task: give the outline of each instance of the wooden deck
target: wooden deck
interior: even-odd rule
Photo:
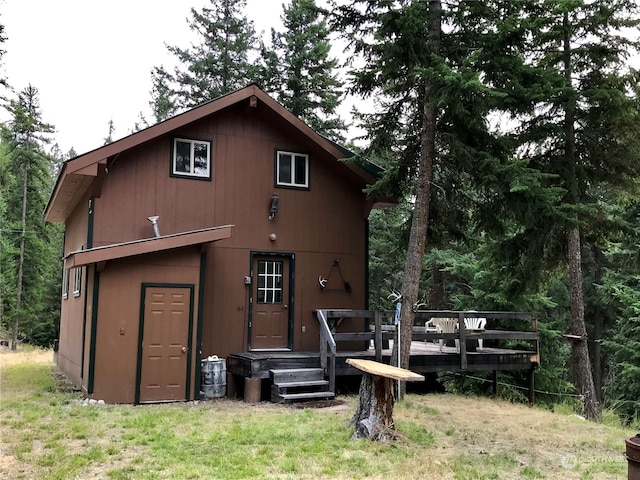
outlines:
[[[532,313],[513,312],[436,311],[415,311],[415,316],[410,354],[409,370],[421,374],[440,372],[493,371],[495,392],[497,383],[497,372],[508,370],[527,370],[529,381],[529,400],[533,403],[534,371],[540,364],[539,341],[536,318]],[[322,368],[329,380],[330,390],[334,392],[336,376],[362,375],[361,371],[346,363],[348,358],[373,360],[390,365],[391,350],[395,328],[392,324],[393,312],[360,310],[317,310],[316,314],[320,327],[320,339],[319,350],[303,352],[257,351],[232,354],[227,359],[227,372],[248,379],[268,379],[272,369]],[[452,332],[435,331],[427,328],[425,321],[435,318],[457,319],[457,325],[466,325],[466,319],[487,318],[487,327],[502,328],[476,330],[457,328]],[[359,318],[363,320],[363,331],[341,331],[342,320],[346,318]],[[340,350],[339,345],[363,345],[363,350]],[[485,344],[482,350],[477,349],[479,339]],[[440,341],[451,344],[440,349]],[[459,343],[459,349],[452,345],[455,340]],[[518,349],[510,348],[509,345],[518,345]]]
[[[486,347],[481,351],[467,351],[467,366],[463,370],[461,366],[461,354],[452,346],[445,346],[441,353],[438,344],[422,341],[412,341],[409,369],[419,374],[434,372],[526,370],[538,367],[537,352],[531,351]],[[269,370],[287,368],[317,368],[322,366],[319,352],[244,352],[230,355],[227,359],[227,371],[240,377],[269,379]],[[376,353],[374,348],[364,351],[336,351],[336,376],[361,375],[361,371],[354,368],[346,363],[347,358],[376,360]],[[382,349],[382,362],[390,364],[391,348]]]

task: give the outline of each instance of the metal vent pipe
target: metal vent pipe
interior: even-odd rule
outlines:
[[[158,223],[159,216],[151,216],[147,218],[152,224],[154,232],[155,237],[157,238],[161,236],[160,233]]]

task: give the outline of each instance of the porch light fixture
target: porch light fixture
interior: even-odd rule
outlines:
[[[270,221],[274,219],[275,215],[278,210],[279,198],[279,194],[275,193],[274,193],[271,198],[270,208],[269,210],[270,214],[268,218]]]

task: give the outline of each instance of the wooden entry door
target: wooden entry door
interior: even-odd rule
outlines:
[[[189,341],[192,329],[192,310],[193,288],[180,286],[143,286],[143,295],[144,307],[141,325],[141,337],[139,357],[139,402],[185,401],[188,397],[189,381],[188,375],[191,355]]]
[[[290,312],[289,308],[290,298],[290,258],[285,256],[255,256],[253,262],[252,301],[252,306],[250,330],[250,350],[290,349]]]

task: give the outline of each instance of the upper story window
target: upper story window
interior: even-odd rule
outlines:
[[[276,185],[279,186],[305,188],[309,188],[309,155],[305,154],[283,151],[276,151]]]
[[[182,138],[174,138],[173,143],[171,175],[176,176],[210,180],[211,178],[211,141],[186,139]]]

